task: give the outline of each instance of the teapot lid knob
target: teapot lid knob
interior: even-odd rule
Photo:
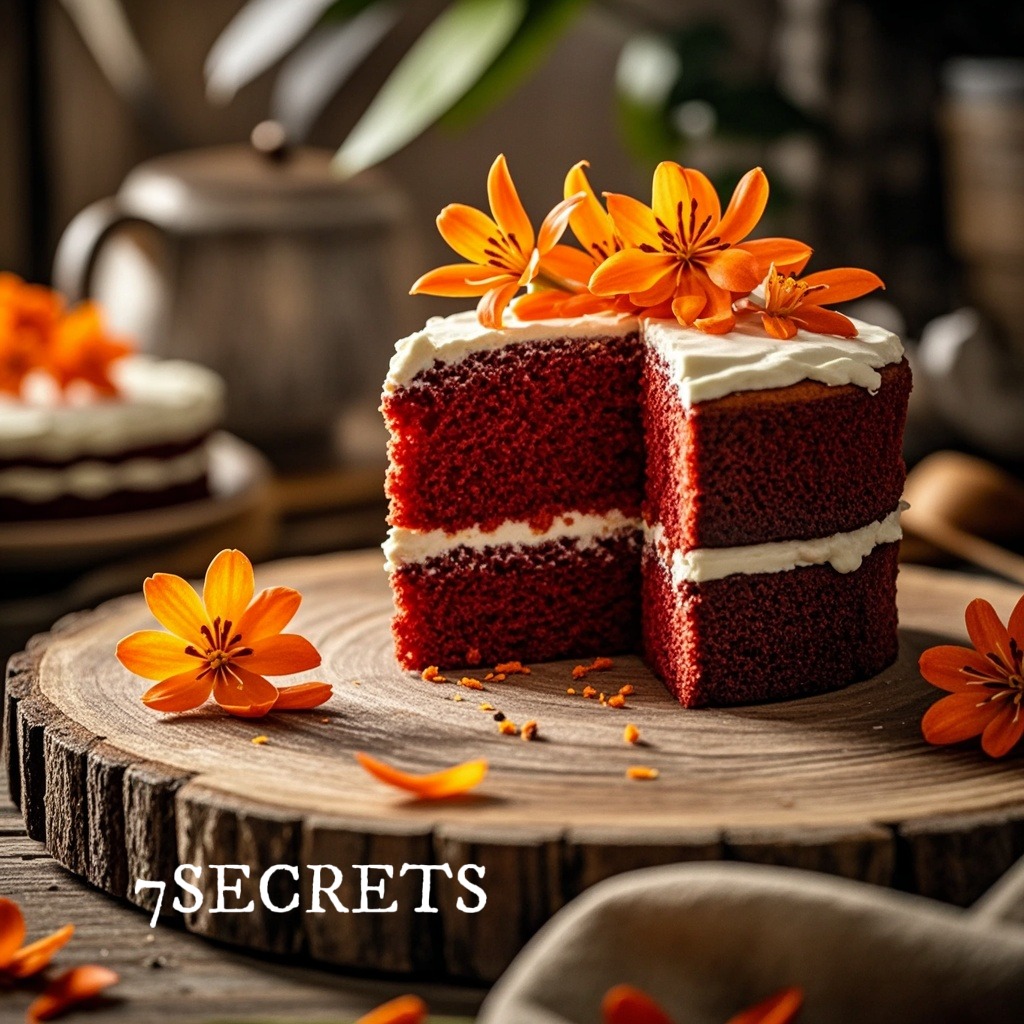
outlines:
[[[269,160],[276,162],[282,162],[288,155],[289,150],[287,134],[283,125],[275,120],[264,120],[255,126],[250,135],[250,141],[254,149]]]

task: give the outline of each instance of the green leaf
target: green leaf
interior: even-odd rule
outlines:
[[[448,128],[461,128],[478,118],[502,99],[532,70],[537,66],[586,5],[589,0],[530,0],[525,18],[511,40],[481,77],[444,117],[441,123]]]
[[[431,24],[398,64],[334,157],[334,169],[344,176],[352,175],[385,159],[413,140],[457,102],[483,74],[505,47],[524,20],[527,0],[457,0]]]

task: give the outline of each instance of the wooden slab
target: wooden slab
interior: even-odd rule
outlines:
[[[692,711],[681,710],[635,657],[616,658],[614,669],[588,680],[611,694],[627,681],[637,688],[623,711],[567,694],[573,662],[553,663],[476,692],[449,684],[429,684],[396,668],[390,647],[390,601],[379,553],[360,553],[273,564],[259,570],[258,585],[295,585],[306,595],[295,626],[317,643],[325,660],[314,676],[334,682],[337,694],[323,710],[252,721],[232,719],[211,708],[176,717],[159,717],[137,700],[146,685],[122,669],[112,655],[119,637],[153,623],[140,597],[121,599],[64,621],[12,660],[4,705],[10,787],[33,837],[43,840],[56,859],[101,888],[150,907],[152,900],[133,895],[135,878],[171,881],[177,864],[248,864],[253,875],[239,903],[256,898],[254,913],[212,913],[214,877],[203,872],[204,908],[185,917],[186,928],[240,946],[356,968],[493,980],[545,919],[581,890],[609,875],[646,865],[725,858],[803,867],[900,887],[966,905],[1024,852],[1024,793],[1019,756],[993,763],[974,748],[930,748],[919,736],[920,715],[940,694],[917,676],[916,660],[925,647],[963,637],[963,609],[973,596],[986,596],[1005,616],[1018,595],[1011,585],[930,570],[906,567],[900,576],[901,652],[898,664],[875,679],[830,695],[768,706]],[[350,910],[360,905],[357,864],[393,865],[385,902],[398,901],[393,914],[275,912],[260,905],[256,879],[274,864],[336,864],[345,874],[338,895]],[[478,755],[488,757],[492,770],[477,794],[458,801],[424,804],[409,801],[364,775],[351,756],[362,749],[413,770],[429,770]],[[456,897],[473,895],[441,878],[433,914],[419,913],[420,873],[396,877],[405,864],[483,864],[488,905],[476,915],[457,910]],[[537,719],[542,738],[532,744],[500,734],[486,701],[517,723]],[[629,782],[624,769],[639,762],[661,770],[655,782]],[[290,899],[291,878],[278,872],[270,891],[280,906]],[[628,748],[621,740],[626,721],[639,725],[645,744]]]

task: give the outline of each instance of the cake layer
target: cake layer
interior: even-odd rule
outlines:
[[[840,573],[829,565],[814,565],[781,572],[736,574],[706,582],[673,583],[671,569],[650,546],[645,549],[643,559],[643,652],[648,663],[685,707],[726,705],[783,699],[825,692],[873,676],[895,660],[898,645],[895,585],[899,544],[885,542],[874,549],[854,572]]]
[[[442,556],[400,566],[390,573],[397,609],[393,629],[398,660],[404,668],[421,669],[429,665],[494,664],[504,660],[540,661],[598,653],[614,654],[639,648],[640,534],[636,530],[584,545],[567,538],[529,546],[504,545],[479,549],[459,547]]]
[[[681,549],[743,546],[758,543],[820,537],[853,530],[887,516],[901,498],[905,474],[901,442],[912,375],[905,360],[881,369],[876,393],[857,385],[830,386],[810,380],[779,389],[744,391],[685,408],[668,367],[653,347],[648,349],[644,369],[643,411],[647,454],[647,490],[644,509],[645,520],[660,523],[671,547]],[[782,350],[789,342],[772,342]]]
[[[0,496],[0,522],[35,522],[120,514],[166,507],[203,499],[209,496],[208,477],[204,475],[187,482],[153,490],[118,490],[97,498],[87,498],[64,494],[47,501],[26,502],[18,499]]]
[[[382,407],[391,435],[387,492],[390,499],[390,524],[406,529],[456,531],[476,526],[486,533],[508,520],[526,520],[541,530],[569,509],[595,514],[617,509],[630,516],[639,515],[644,461],[639,404],[640,349],[636,335],[604,320],[605,328],[618,334],[578,333],[576,323],[563,321],[555,328],[500,332],[506,344],[471,350],[452,362],[438,361],[418,371],[409,386],[392,386],[385,390]]]

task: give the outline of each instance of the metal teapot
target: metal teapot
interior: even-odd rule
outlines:
[[[347,447],[343,419],[375,411],[392,344],[403,328],[401,310],[411,277],[406,200],[375,172],[344,181],[331,174],[329,151],[310,148],[287,149],[272,123],[253,132],[253,143],[181,152],[147,161],[130,172],[115,197],[92,203],[72,220],[59,244],[54,269],[54,284],[73,300],[95,293],[116,328],[132,332],[146,351],[193,360],[221,372],[228,384],[227,428],[259,445],[281,465],[325,465]],[[384,452],[383,437],[372,436],[370,447]]]

